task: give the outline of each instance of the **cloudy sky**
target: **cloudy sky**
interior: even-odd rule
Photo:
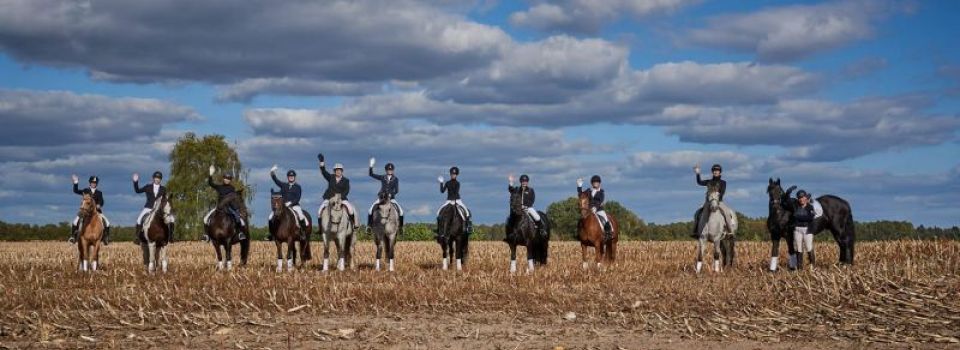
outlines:
[[[167,170],[167,155],[177,137],[188,131],[223,134],[236,143],[242,160],[250,167],[257,186],[257,223],[265,223],[270,165],[298,169],[305,192],[304,204],[315,212],[322,189],[314,155],[322,150],[330,162],[343,162],[354,185],[350,200],[366,209],[379,186],[365,174],[368,156],[398,164],[402,200],[411,221],[429,221],[442,198],[435,180],[453,164],[462,168],[463,196],[480,223],[498,222],[507,211],[506,176],[526,173],[532,177],[540,208],[573,194],[577,176],[603,175],[608,199],[620,201],[650,222],[686,221],[702,200],[703,189],[694,185],[693,164],[723,163],[728,184],[727,203],[750,216],[766,216],[765,182],[773,176],[817,194],[837,194],[851,201],[858,220],[910,220],[922,225],[960,225],[960,57],[959,2],[842,1],[576,0],[546,1],[444,0],[424,1],[115,1],[2,0],[0,11],[0,220],[31,223],[64,222],[74,214],[79,200],[70,190],[70,173],[100,175],[112,221],[130,225],[144,201],[130,189],[130,174]]]

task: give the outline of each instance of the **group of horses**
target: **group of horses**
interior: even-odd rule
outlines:
[[[285,206],[279,194],[272,192],[271,207],[273,218],[268,225],[276,246],[277,272],[303,267],[312,258],[310,244],[313,229],[310,216],[306,212],[306,226],[302,225],[291,208]],[[510,273],[517,272],[517,246],[526,246],[527,273],[533,272],[536,265],[547,265],[552,222],[546,213],[539,212],[545,230],[539,230],[534,220],[525,211],[518,191],[510,196],[510,214],[507,220],[505,241],[510,247]],[[719,200],[719,193],[708,193],[706,203],[706,220],[701,220],[697,229],[700,234],[697,249],[696,272],[700,272],[707,242],[713,243],[713,269],[718,272],[734,263],[737,222],[737,213]],[[589,206],[589,192],[583,192],[578,196],[579,218],[576,232],[582,249],[582,267],[588,270],[593,264],[599,269],[616,260],[620,229],[615,216],[608,213],[612,234],[605,234],[603,224]],[[357,229],[339,195],[335,195],[321,213],[317,223],[324,245],[322,270],[330,270],[330,245],[334,245],[337,251],[336,268],[342,271],[353,267],[353,252],[357,239]],[[250,244],[249,239],[239,239],[238,227],[226,207],[235,205],[245,212],[240,195],[228,197],[218,204],[205,230],[216,252],[218,270],[232,270],[232,245],[240,244],[241,265],[246,265]],[[823,208],[823,215],[817,219],[818,232],[829,229],[839,247],[841,264],[853,264],[855,235],[852,213],[848,202],[834,195],[824,195],[816,199]],[[469,254],[469,235],[465,225],[465,215],[457,205],[449,205],[441,210],[436,238],[442,249],[442,269],[446,271],[455,260],[457,270],[462,270]],[[168,223],[173,209],[166,195],[159,197],[144,223],[143,263],[150,273],[159,267],[165,273],[168,266],[167,253]],[[380,271],[384,251],[387,259],[387,271],[394,271],[397,236],[399,228],[399,210],[385,195],[380,197],[374,211],[370,227],[376,246],[375,270]],[[797,253],[791,238],[793,208],[789,203],[789,193],[783,190],[778,179],[771,178],[768,185],[769,211],[767,223],[772,243],[771,258],[778,257],[780,238],[786,238],[790,255]],[[79,211],[81,220],[78,244],[81,271],[97,270],[103,225],[92,197],[84,194]],[[588,259],[591,247],[594,252],[592,265]]]

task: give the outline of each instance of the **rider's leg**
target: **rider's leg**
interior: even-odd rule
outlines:
[[[804,250],[803,241],[803,237],[806,231],[806,227],[795,227],[793,237],[796,251],[795,253],[796,269],[802,269],[802,258]]]
[[[78,237],[79,223],[79,216],[77,216],[72,222],[71,227],[71,231],[70,236],[68,240],[71,243],[75,243]]]
[[[346,207],[350,216],[354,223],[355,227],[356,228],[360,227],[360,222],[358,217],[356,211],[355,207],[348,201],[347,200],[343,200],[342,202]]]
[[[173,215],[169,215],[167,220],[168,236],[168,244],[173,243],[175,240],[175,218]]]
[[[545,228],[542,221],[540,216],[536,209],[532,207],[528,207],[527,209],[526,207],[526,213],[532,217],[537,227],[538,232],[542,234],[546,233],[545,232]]]
[[[691,238],[698,239],[700,238],[701,231],[700,228],[701,217],[705,208],[701,207],[695,212],[692,231]]]
[[[470,235],[473,231],[472,216],[470,211],[461,199],[455,200],[455,204],[459,205],[463,209],[464,215],[464,220],[465,222],[464,227],[466,234]]]
[[[598,210],[597,213],[602,219],[603,225],[604,230],[606,235],[611,236],[612,236],[612,226],[609,220],[605,211],[603,210]]]
[[[134,244],[138,245],[142,242],[146,241],[144,236],[142,226],[143,228],[143,218],[152,210],[149,208],[143,208],[137,218],[136,223],[136,229],[134,237]]]
[[[810,267],[812,268],[815,262],[815,258],[813,241],[814,235],[808,228],[807,232],[804,235],[804,243],[805,245]]]
[[[267,236],[263,239],[266,241],[270,241],[274,240],[272,230],[270,229],[270,225],[272,225],[273,217],[273,212],[271,212],[268,216],[268,223]]]
[[[209,242],[210,238],[208,234],[209,223],[209,219],[212,215],[216,209],[212,209],[205,215],[203,221],[204,227],[203,236],[203,240]]]
[[[399,218],[398,227],[398,234],[401,235],[403,234],[404,220],[404,213],[402,208],[398,202],[394,199],[391,199],[391,203],[397,207]]]
[[[437,221],[436,229],[434,230],[437,238],[439,242],[439,240],[441,236],[440,228],[441,224],[441,218],[440,214],[445,207],[454,203],[455,202],[447,200],[443,205],[442,205],[438,208],[437,213],[436,221]]]
[[[323,215],[323,211],[328,204],[328,200],[323,200],[318,210],[317,216],[318,222],[319,227],[320,225],[320,231],[322,234],[323,230],[323,226],[322,221]]]
[[[103,234],[102,241],[105,246],[110,244],[111,243],[111,239],[110,232],[111,227],[109,219],[101,213],[101,217],[104,225],[104,229]]]
[[[373,211],[376,207],[380,200],[376,200],[370,207],[368,211],[367,221],[367,225],[368,229],[372,227],[373,221]]]

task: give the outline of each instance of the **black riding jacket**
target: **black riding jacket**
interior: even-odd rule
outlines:
[[[519,191],[521,196],[521,202],[523,207],[528,208],[533,207],[535,200],[535,192],[533,188],[529,186],[508,186],[509,193],[513,194]]]
[[[708,180],[702,180],[701,175],[696,173],[696,181],[698,185],[708,187],[708,192],[712,189],[716,189],[719,193],[719,200],[722,201],[724,197],[726,188],[726,181],[721,179],[721,177],[714,177]]]
[[[808,227],[813,221],[815,216],[815,212],[812,204],[810,203],[804,206],[797,205],[793,214],[794,223],[798,227]]]
[[[601,211],[605,209],[603,209],[603,205],[605,197],[604,191],[602,188],[594,193],[590,187],[586,191],[591,194],[589,204],[591,208],[596,208],[597,211]],[[577,190],[578,195],[585,191],[580,187],[578,187]]]
[[[378,198],[380,194],[385,193],[389,195],[389,199],[395,199],[395,198],[399,191],[399,179],[394,175],[381,175],[375,174],[371,166],[369,169],[369,176],[381,182],[381,187],[378,193]]]
[[[301,198],[302,192],[301,186],[297,182],[292,183],[284,182],[280,181],[274,173],[271,173],[271,177],[274,182],[280,189],[280,194],[284,202],[289,202],[291,206],[298,206]]]
[[[104,204],[103,192],[98,189],[94,191],[90,188],[86,188],[80,191],[78,184],[73,184],[73,192],[79,195],[90,194],[93,198],[97,206],[98,211],[102,212],[102,208]]]
[[[218,195],[218,203],[223,201],[226,196],[237,192],[235,188],[232,184],[221,184],[219,185],[214,182],[212,176],[208,176],[208,185],[216,191]]]
[[[148,184],[140,188],[138,181],[134,181],[133,185],[135,193],[146,193],[146,200],[144,208],[152,208],[155,204],[156,199],[166,194],[166,187],[160,184],[157,194],[154,194],[153,187],[153,183]]]
[[[447,192],[447,200],[455,201],[461,199],[459,192],[460,188],[460,182],[456,179],[451,179],[445,183],[440,184],[440,189],[441,193]]]
[[[334,197],[335,194],[340,194],[342,200],[348,200],[347,197],[350,191],[350,185],[349,180],[343,175],[338,183],[335,174],[331,174],[326,170],[325,166],[321,166],[320,169],[323,176],[328,181],[328,186],[323,196],[323,200],[328,200]]]

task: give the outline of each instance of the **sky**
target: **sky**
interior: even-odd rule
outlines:
[[[766,216],[766,183],[773,177],[817,195],[833,193],[850,201],[856,220],[908,220],[917,224],[947,226],[960,225],[960,44],[960,27],[955,22],[960,2],[861,0],[838,1],[580,0],[544,1],[439,0],[339,1],[124,1],[4,0],[0,10],[0,221],[51,224],[72,219],[80,200],[71,190],[70,174],[99,175],[106,198],[105,212],[115,224],[132,225],[145,199],[132,191],[130,176],[168,170],[168,153],[182,133],[223,134],[234,144],[256,187],[254,224],[264,224],[268,212],[271,165],[298,170],[304,191],[303,206],[315,213],[323,189],[315,154],[323,151],[329,163],[343,163],[353,186],[349,200],[364,211],[373,201],[380,184],[366,175],[368,158],[376,157],[378,174],[388,161],[396,164],[407,222],[430,221],[444,198],[435,179],[454,165],[461,167],[462,197],[479,223],[501,223],[508,211],[507,176],[529,174],[539,209],[575,194],[576,178],[602,175],[607,199],[620,202],[650,223],[686,221],[703,201],[704,188],[695,185],[693,165],[723,164],[728,205],[749,216]]]

